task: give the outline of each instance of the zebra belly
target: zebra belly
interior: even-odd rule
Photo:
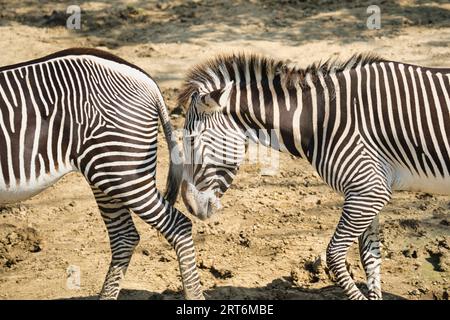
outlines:
[[[450,195],[450,177],[438,177],[428,176],[430,177],[421,176],[411,173],[409,170],[403,169],[396,170],[392,188],[395,190],[401,190],[417,192],[425,192],[429,193],[436,194]]]
[[[49,173],[43,175],[39,177],[33,181],[28,181],[20,183],[18,182],[14,185],[7,186],[5,185],[0,185],[0,204],[16,203],[17,202],[26,200],[38,194],[49,187],[57,182],[61,178],[66,174],[74,170],[71,168],[64,168],[66,169],[57,172]]]

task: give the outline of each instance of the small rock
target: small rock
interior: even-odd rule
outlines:
[[[420,293],[418,289],[412,289],[414,290],[408,291],[409,296],[410,295],[416,296],[420,295]]]
[[[416,198],[422,200],[429,200],[433,198],[433,195],[428,193],[420,193],[416,195]]]
[[[446,226],[450,226],[450,224],[449,220],[445,219],[444,218],[441,222],[440,220],[440,224]]]
[[[246,235],[244,231],[241,231],[239,235],[239,244],[245,247],[250,247],[251,243],[251,241],[247,235]]]
[[[405,257],[410,258],[414,258],[414,259],[418,258],[419,254],[418,255],[418,250],[414,248],[412,246],[408,248],[403,250],[402,253]]]
[[[163,11],[167,10],[170,6],[170,4],[168,3],[162,2],[158,2],[156,5],[157,8]]]
[[[228,279],[233,277],[234,275],[234,274],[231,270],[223,269],[218,269],[214,266],[211,266],[210,269],[211,274],[216,278],[221,279]]]
[[[401,226],[406,229],[411,229],[415,231],[418,231],[420,228],[420,224],[417,220],[413,219],[401,219],[399,222],[400,226]]]
[[[171,260],[171,258],[163,256],[161,256],[159,260],[161,262],[170,262]]]

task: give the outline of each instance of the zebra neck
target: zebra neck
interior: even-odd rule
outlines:
[[[317,96],[323,96],[323,88],[314,84],[312,80],[308,79],[308,89],[301,88],[299,84],[288,86],[276,75],[273,79],[255,84],[247,84],[236,87],[236,104],[232,101],[230,110],[234,120],[251,139],[273,149],[312,161],[313,156],[315,131],[317,133],[317,128],[323,125],[322,115],[317,113],[318,101]]]

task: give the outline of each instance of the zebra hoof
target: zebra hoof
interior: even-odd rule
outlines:
[[[112,296],[108,296],[100,295],[98,299],[101,300],[117,300],[117,297]]]
[[[202,294],[204,293],[196,294],[192,294],[186,293],[185,295],[185,299],[188,300],[206,300],[204,295]]]
[[[382,298],[381,294],[379,294],[375,292],[371,291],[373,292],[369,292],[369,300],[382,300]]]

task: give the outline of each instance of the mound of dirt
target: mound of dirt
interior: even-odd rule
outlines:
[[[440,237],[435,239],[432,243],[427,245],[425,248],[430,256],[428,260],[433,264],[435,271],[446,272],[450,271],[450,245],[449,237]]]
[[[0,269],[8,269],[27,258],[29,254],[38,252],[42,250],[42,241],[36,229],[29,227],[20,227],[10,224],[0,224]]]
[[[299,266],[294,267],[291,271],[291,279],[294,285],[301,287],[308,287],[312,284],[320,281],[323,282],[330,283],[334,282],[334,278],[326,264],[326,259],[324,254],[313,258],[303,259]]]

